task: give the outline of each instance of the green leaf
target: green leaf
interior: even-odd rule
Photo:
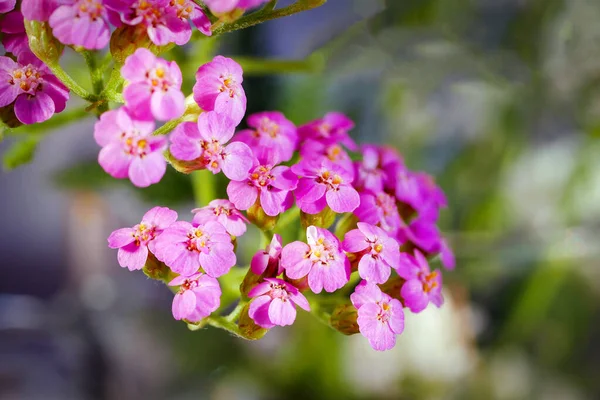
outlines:
[[[6,170],[11,170],[32,161],[40,139],[36,137],[32,137],[18,141],[11,146],[3,155],[3,165]]]

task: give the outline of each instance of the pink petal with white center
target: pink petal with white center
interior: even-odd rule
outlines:
[[[305,256],[309,253],[310,248],[307,244],[300,241],[295,241],[283,247],[281,254],[281,265],[285,270],[287,276],[293,279],[299,279],[307,275],[312,267],[312,262]]]
[[[382,284],[387,281],[391,273],[391,268],[380,261],[374,259],[372,255],[366,254],[359,260],[358,270],[360,277],[368,281],[371,281],[378,284]]]
[[[244,116],[246,111],[246,105],[247,101],[244,90],[241,85],[232,90],[236,91],[232,97],[227,90],[217,96],[214,106],[214,111],[226,115],[233,120],[236,126],[240,123]]]
[[[370,344],[375,350],[380,351],[388,350],[394,347],[396,342],[396,335],[391,330],[386,323],[379,321],[376,316],[379,311],[379,306],[375,304],[366,304],[358,310],[358,317],[357,321],[359,325],[359,329],[362,335],[368,339]]]
[[[373,282],[369,282],[364,279],[356,288],[354,292],[350,297],[352,304],[358,309],[363,305],[369,303],[376,303],[384,300],[384,295],[377,285],[376,286]]]

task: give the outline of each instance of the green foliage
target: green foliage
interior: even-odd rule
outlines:
[[[32,161],[38,146],[39,141],[39,137],[29,137],[15,142],[3,155],[3,166],[5,170],[11,170]]]

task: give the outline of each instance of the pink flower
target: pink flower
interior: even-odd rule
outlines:
[[[18,57],[21,52],[26,51],[30,51],[27,36],[25,31],[23,15],[20,11],[14,11],[4,15],[0,29],[3,34],[2,37],[2,43],[6,51],[9,52]]]
[[[209,221],[216,221],[223,225],[229,234],[233,236],[242,236],[246,231],[246,225],[248,221],[244,215],[239,210],[235,208],[234,204],[227,200],[216,199],[212,201],[206,206],[201,208],[197,208],[191,211],[195,214],[192,222],[197,226]]]
[[[236,9],[240,9],[245,10],[256,7],[260,5],[269,1],[270,0],[204,0],[205,3],[213,13],[217,14],[224,13],[228,13]]]
[[[257,251],[253,257],[250,264],[252,272],[257,275],[265,273],[272,276],[276,276],[283,273],[283,268],[280,262],[282,249],[282,240],[280,235],[276,234],[275,233],[269,245],[263,250]]]
[[[360,258],[358,269],[359,275],[365,280],[380,284],[385,283],[388,279],[391,273],[391,268],[397,268],[400,258],[399,244],[396,240],[388,236],[385,231],[378,227],[362,222],[357,223],[358,229],[352,230],[346,233],[342,246],[344,250],[350,253],[357,253]]]
[[[406,230],[400,233],[408,240],[427,253],[437,253],[441,251],[442,241],[442,237],[434,220],[419,216],[412,220]]]
[[[53,30],[54,36],[61,42],[68,45],[80,46],[91,50],[104,48],[108,44],[110,37],[110,28],[107,10],[104,5],[102,0],[63,0],[60,6],[53,11],[48,21]]]
[[[28,20],[43,21],[48,21],[53,11],[61,4],[61,0],[22,0],[20,9],[23,14],[24,18]]]
[[[425,173],[421,172],[414,172],[404,168],[400,168],[397,172],[395,179],[395,193],[398,200],[409,205],[420,214],[428,214],[433,220],[437,219],[439,209],[447,205],[446,199],[444,193],[435,183],[432,177]]]
[[[174,157],[184,161],[198,160],[201,167],[209,170],[215,174],[221,171],[231,180],[245,180],[253,162],[253,153],[245,143],[235,142],[225,145],[233,136],[235,128],[235,123],[225,115],[214,112],[204,112],[199,116],[197,124],[190,122],[182,123],[176,128],[171,136],[171,143],[170,151]]]
[[[0,0],[0,13],[7,13],[13,10],[16,4],[16,0]]]
[[[166,170],[166,161],[162,153],[167,147],[166,138],[152,135],[154,126],[153,122],[132,119],[125,107],[102,114],[99,121],[95,123],[94,136],[97,143],[102,147],[98,159],[99,163],[107,173],[116,178],[129,178],[134,185],[140,187],[146,187],[160,181]]]
[[[313,214],[319,213],[327,205],[336,213],[352,212],[358,207],[360,200],[358,192],[352,187],[353,175],[352,173],[333,163],[326,159],[317,160],[303,160],[292,167],[292,171],[301,177],[298,184],[295,194],[299,208],[306,213]]]
[[[238,134],[236,140],[246,143],[253,151],[256,156],[260,159],[268,157],[274,159],[276,163],[290,161],[296,148],[297,139],[297,130],[294,124],[286,118],[282,113],[273,111],[253,114],[247,118],[247,123],[252,129],[241,130]]]
[[[185,97],[181,90],[182,76],[179,67],[174,61],[170,62],[157,57],[151,52],[144,48],[139,48],[130,56],[126,60],[124,65],[121,69],[122,76],[128,81],[123,93],[128,109],[132,111],[135,117],[142,119],[155,119],[164,121],[180,117],[185,111]]]
[[[242,86],[243,78],[243,72],[241,66],[232,59],[221,56],[216,56],[212,61],[201,66],[196,73],[196,83],[193,88],[194,101],[205,111],[215,111],[219,113],[224,114],[234,121],[234,127],[239,124],[245,114],[246,108],[246,97]]]
[[[275,166],[269,163],[260,165],[258,160],[254,160],[254,166],[243,180],[233,180],[228,184],[227,191],[229,198],[236,206],[239,210],[247,210],[259,199],[261,207],[267,215],[272,216],[278,215],[290,207],[293,201],[291,193],[296,187],[298,183],[298,178],[288,166]]]
[[[183,21],[187,21],[189,19],[200,32],[207,36],[212,36],[211,27],[212,25],[209,19],[204,13],[198,4],[191,0],[170,0],[170,6],[174,8],[178,17]],[[191,29],[190,31],[190,38],[191,36]]]
[[[438,270],[431,272],[428,263],[426,259],[419,250],[415,250],[414,256],[406,253],[401,253],[401,261],[398,270],[398,274],[406,280],[401,289],[401,295],[404,300],[404,303],[412,312],[417,313],[425,309],[430,301],[438,307],[440,307],[444,301],[441,291],[442,285],[442,277]]]
[[[310,307],[306,298],[291,284],[283,280],[275,278],[265,278],[265,282],[260,283],[249,292],[248,296],[253,299],[250,304],[248,315],[260,326],[264,328],[269,329],[276,325],[281,326],[292,325],[296,317],[296,305],[307,311],[310,311]]]
[[[376,193],[381,192],[384,188],[393,184],[395,180],[398,169],[403,167],[403,161],[393,149],[372,145],[366,145],[361,147],[363,158],[361,162],[355,162],[356,178],[354,185],[358,190],[369,190]]]
[[[215,278],[226,274],[236,262],[236,258],[230,236],[221,223],[210,221],[196,226],[184,221],[178,221],[173,224],[160,235],[155,244],[155,255],[175,272],[187,276],[195,274],[201,266],[207,274]]]
[[[140,25],[146,28],[148,36],[153,43],[159,46],[163,46],[173,42],[178,45],[182,45],[188,42],[191,37],[191,30],[188,21],[180,19],[181,11],[170,3],[170,0],[104,0],[106,7],[120,14],[123,23],[134,26]]]
[[[69,91],[48,69],[45,64],[28,51],[20,52],[17,63],[8,57],[0,56],[0,108],[15,102],[14,111],[17,118],[24,124],[31,124],[46,121],[55,113],[63,111],[69,96]]]
[[[325,158],[344,169],[348,171],[353,171],[353,162],[348,154],[340,144],[325,144],[313,139],[303,141],[300,147],[300,156],[305,159],[310,160],[319,160]]]
[[[308,276],[308,284],[313,293],[319,293],[324,289],[328,292],[332,292],[342,287],[349,281],[350,273],[350,262],[340,248],[340,242],[334,235],[325,229],[309,226],[307,230],[307,240],[308,244],[298,241],[288,244],[283,248],[281,256],[281,264],[289,278],[298,279]]]
[[[404,314],[402,304],[399,300],[392,298],[380,290],[378,286],[371,282],[362,281],[356,288],[354,293],[350,296],[353,304],[358,310],[358,322],[360,333],[367,338],[370,344],[375,350],[380,351],[388,350],[394,347],[396,342],[396,336],[402,333],[404,329]]]
[[[197,273],[190,276],[178,276],[168,283],[169,286],[179,286],[179,290],[175,295],[172,306],[172,312],[173,316],[176,320],[180,320],[184,319],[191,322],[198,322],[212,313],[220,306],[220,302],[221,290],[218,281],[212,277],[201,273]]]
[[[353,129],[354,125],[353,121],[343,114],[336,112],[331,112],[326,114],[323,118],[312,121],[298,128],[298,133],[301,140],[305,140],[312,139],[325,144],[343,144],[349,149],[353,151],[357,150],[357,144],[348,136],[348,131]]]
[[[402,243],[406,241],[406,233],[405,235],[406,226],[399,213],[395,197],[384,192],[377,193],[376,195],[370,192],[364,192],[360,194],[360,205],[354,212],[360,221],[375,225],[380,227],[391,235],[399,238]]]
[[[454,254],[451,248],[448,244],[446,240],[442,239],[441,243],[440,258],[442,263],[444,267],[450,270],[454,269],[456,262]]]
[[[140,223],[131,228],[123,228],[112,232],[108,239],[109,247],[114,249],[118,248],[118,261],[121,267],[127,268],[131,271],[138,270],[143,268],[147,260],[149,250],[154,254],[154,239],[173,223],[177,220],[177,213],[165,207],[155,207],[146,212]]]

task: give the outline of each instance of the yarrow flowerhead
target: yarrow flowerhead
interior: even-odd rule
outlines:
[[[360,200],[358,192],[351,186],[354,178],[352,171],[348,171],[326,159],[318,160],[303,160],[292,167],[292,171],[301,177],[294,193],[296,197],[299,208],[303,211],[309,214],[314,214],[318,213],[328,206],[337,213],[352,212],[358,207]]]
[[[391,235],[398,238],[400,242],[405,242],[405,234],[402,230],[407,228],[399,213],[395,197],[385,192],[380,192],[376,194],[368,192],[364,192],[360,194],[360,205],[354,212],[360,221],[375,225],[380,227]]]
[[[397,268],[400,261],[399,243],[394,239],[388,236],[384,230],[378,227],[366,223],[358,222],[358,229],[350,230],[345,236],[342,246],[345,251],[351,253],[356,253],[359,259],[358,268],[359,275],[365,280],[380,284],[385,283],[391,275],[391,268]]]
[[[53,30],[53,34],[58,40],[64,44],[84,47],[91,50],[104,48],[108,44],[110,37],[110,29],[108,12],[102,0],[61,0],[59,7],[54,10],[50,16],[48,21]]]
[[[227,200],[216,199],[211,201],[207,206],[201,208],[197,208],[191,211],[194,213],[192,224],[199,225],[209,221],[216,221],[223,225],[229,234],[233,236],[242,236],[246,231],[246,226],[248,222],[247,218],[236,208],[234,204]]]
[[[308,284],[313,293],[319,293],[324,289],[328,292],[332,292],[342,287],[348,282],[350,275],[350,264],[348,259],[341,249],[339,240],[331,233],[325,229],[309,226],[307,230],[307,243],[296,241],[285,246],[282,251],[281,262],[287,276],[293,279],[298,279],[308,276]]]
[[[154,245],[156,257],[167,265],[175,272],[185,276],[193,275],[201,268],[209,275],[216,278],[225,274],[236,264],[236,258],[230,236],[221,224],[215,221],[211,221],[195,226],[185,221],[178,221],[173,224],[161,234]]]
[[[353,185],[359,190],[368,190],[377,193],[383,191],[385,186],[390,186],[396,177],[396,171],[403,166],[403,160],[396,154],[394,150],[372,145],[362,146],[362,161],[355,163],[355,175],[356,179]]]
[[[290,121],[280,112],[273,111],[258,113],[251,115],[247,118],[247,123],[253,129],[247,129],[240,131],[237,135],[236,140],[246,143],[253,151],[257,158],[263,159],[268,157],[283,162],[289,161],[293,156],[298,141],[297,130],[294,124]]]
[[[315,162],[319,162],[323,159],[327,159],[341,168],[347,171],[353,171],[353,163],[351,158],[344,148],[339,144],[326,144],[313,139],[309,139],[301,142],[299,153],[303,159]]]
[[[186,161],[197,161],[198,169],[205,168],[216,174],[222,170],[229,179],[236,180],[242,180],[246,178],[253,162],[253,153],[245,143],[235,142],[225,145],[233,136],[235,129],[235,123],[225,115],[214,112],[204,112],[199,116],[197,124],[190,122],[182,123],[176,128],[171,136],[170,152],[175,158]]]
[[[25,31],[23,15],[20,11],[12,11],[2,17],[2,23],[0,27],[0,31],[2,34],[2,44],[7,52],[9,52],[18,57],[23,51],[30,51],[26,31]]]
[[[4,107],[14,103],[14,111],[18,120],[25,124],[39,123],[47,120],[55,113],[63,111],[69,96],[69,91],[48,69],[45,64],[28,51],[19,53],[16,63],[10,57],[0,56],[0,107]]]
[[[202,273],[197,273],[190,276],[178,276],[168,283],[169,286],[180,286],[174,297],[172,305],[172,312],[173,316],[176,320],[180,320],[184,319],[191,322],[198,322],[212,313],[220,306],[220,302],[221,290],[218,281],[212,277]]]
[[[381,291],[378,286],[371,282],[362,281],[356,288],[354,293],[350,297],[353,304],[358,310],[358,316],[357,320],[359,327],[360,333],[367,338],[373,349],[380,351],[388,350],[394,347],[396,342],[396,336],[402,333],[404,329],[404,314],[402,304],[399,300],[392,298]]]
[[[243,78],[243,72],[241,66],[232,59],[221,56],[216,56],[212,61],[201,66],[196,73],[196,83],[193,88],[193,93],[194,99],[201,109],[208,111],[214,111],[227,116],[233,121],[233,125],[236,126],[241,122],[246,110],[246,96],[242,86]]]
[[[162,153],[167,147],[166,138],[152,135],[154,125],[153,121],[142,121],[134,119],[130,116],[126,108],[122,108],[104,113],[95,126],[94,137],[98,145],[102,146],[98,159],[99,163],[107,173],[116,178],[129,178],[133,184],[139,187],[146,187],[160,181],[166,170],[166,161]]]
[[[126,79],[127,84],[123,91],[123,96],[129,109],[139,119],[155,119],[164,121],[180,117],[185,109],[185,97],[181,90],[182,76],[179,67],[174,61],[170,62],[157,57],[151,52],[144,48],[139,48],[130,56],[126,60],[124,65],[121,69],[122,76]]]
[[[146,263],[149,251],[154,253],[154,249],[155,239],[168,227],[177,220],[177,213],[165,207],[154,207],[143,216],[140,223],[131,228],[124,228],[114,231],[108,238],[109,248],[118,249],[118,261],[121,266],[130,270],[130,271],[142,269]]]
[[[331,112],[326,114],[323,118],[312,121],[298,128],[298,133],[301,140],[307,140],[311,139],[327,145],[342,144],[352,151],[357,150],[358,147],[348,134],[349,131],[354,128],[354,122],[342,113],[335,112]]]
[[[442,276],[438,270],[431,272],[427,260],[419,250],[415,250],[414,256],[403,252],[398,270],[399,275],[406,280],[401,289],[401,295],[404,300],[404,303],[412,312],[417,313],[425,309],[430,302],[439,307],[443,304],[444,300],[441,292],[442,286]]]
[[[259,326],[269,329],[276,325],[281,326],[291,325],[295,321],[296,315],[296,305],[310,312],[310,307],[306,298],[291,284],[283,280],[275,278],[265,278],[265,281],[254,287],[249,293],[249,297],[254,299],[250,302],[249,315]]]

